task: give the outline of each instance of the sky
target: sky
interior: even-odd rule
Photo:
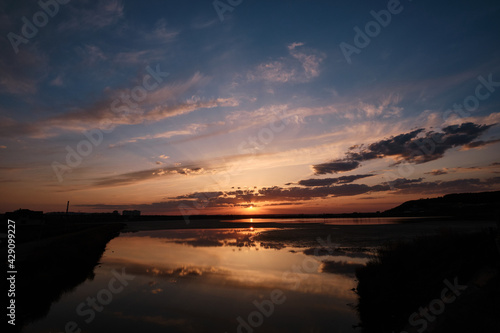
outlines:
[[[192,215],[203,214],[339,213],[384,211],[412,199],[435,197],[450,193],[500,190],[500,19],[500,3],[492,0],[441,2],[421,0],[361,1],[274,1],[244,0],[136,1],[0,0],[0,213],[22,208],[63,212],[69,199],[71,212],[106,212],[136,208],[144,214]]]

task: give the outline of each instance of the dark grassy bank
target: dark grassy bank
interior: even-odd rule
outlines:
[[[24,325],[42,318],[47,315],[52,304],[58,300],[64,293],[72,290],[87,279],[92,279],[94,275],[94,268],[98,263],[109,241],[118,235],[120,230],[123,226],[119,224],[89,226],[67,230],[65,234],[61,229],[55,237],[47,238],[38,241],[19,245],[16,265],[18,273],[16,283],[16,329],[21,330]],[[66,323],[61,323],[62,327]]]
[[[359,298],[357,307],[363,332],[434,332],[499,332],[500,328],[496,313],[500,313],[499,255],[496,243],[497,233],[490,230],[468,234],[459,234],[444,230],[440,235],[420,237],[411,242],[390,244],[380,249],[377,257],[355,273],[358,281],[357,291]],[[459,285],[468,285],[467,289],[452,304],[447,304],[443,312],[430,321],[417,315],[411,323],[409,317],[421,308],[427,308],[431,301],[441,298],[443,289],[447,286],[444,282],[445,278],[453,284],[456,277]]]
[[[67,225],[61,224],[55,224],[33,225],[26,225],[16,224],[16,244],[22,244],[30,242],[35,242],[50,238],[62,236],[66,236],[69,234],[76,233],[90,229],[95,228],[97,224],[80,224],[76,223]]]

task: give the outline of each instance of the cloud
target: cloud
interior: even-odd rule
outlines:
[[[401,101],[401,96],[394,94],[388,96],[371,103],[360,101],[356,104],[347,107],[344,117],[348,119],[353,120],[363,118],[375,118],[377,117],[388,118],[400,115],[403,110],[402,107],[397,106]]]
[[[38,84],[45,79],[48,73],[47,68],[49,68],[49,57],[39,50],[37,44],[20,45],[18,54],[16,54],[7,38],[0,38],[0,47],[3,51],[0,61],[0,93],[4,93],[14,95],[24,96],[24,100],[28,96],[38,93]]]
[[[386,192],[393,195],[414,194],[425,196],[432,194],[442,195],[451,193],[487,191],[497,189],[500,182],[500,177],[493,177],[483,180],[475,178],[460,179],[447,181],[423,181],[423,178],[413,179],[400,178],[390,182],[385,182],[371,186],[364,184],[343,184],[332,186],[300,187],[283,188],[278,186],[247,190],[225,191],[195,192],[171,198],[165,201],[148,204],[125,205],[92,204],[79,206],[96,209],[109,210],[138,209],[146,212],[182,214],[188,213],[193,214],[203,214],[203,210],[209,208],[222,208],[239,207],[244,208],[252,205],[257,207],[262,206],[295,205],[308,201],[329,198],[355,196],[369,193]],[[129,178],[136,180],[138,175],[136,174]],[[151,172],[145,177],[150,178]]]
[[[220,22],[218,19],[205,20],[197,19],[199,20],[195,20],[191,25],[192,29],[198,30],[210,28],[214,25]]]
[[[389,190],[391,186],[387,185],[383,188],[371,188],[370,186],[357,184],[344,184],[337,186],[328,186],[309,188],[298,187],[288,188],[283,188],[276,186],[259,189],[228,191],[196,192],[170,198],[165,201],[150,204],[130,205],[116,205],[98,204],[84,205],[82,206],[97,209],[137,209],[147,211],[175,211],[180,215],[180,207],[184,207],[185,210],[193,210],[196,214],[200,214],[202,209],[209,208],[247,207],[251,204],[258,207],[262,202],[263,206],[274,204],[279,205],[328,197],[333,196],[339,197],[344,196],[354,196],[372,191]],[[153,177],[153,172],[150,170],[145,172],[138,172],[100,180],[96,185],[104,186],[119,185],[124,185]]]
[[[155,28],[151,34],[148,34],[148,36],[157,42],[170,42],[177,37],[179,33],[178,31],[170,30],[167,28],[167,24],[166,20],[163,18],[156,22]]]
[[[177,136],[189,135],[193,135],[207,128],[214,124],[191,124],[184,127],[183,129],[167,131],[150,135],[141,136],[139,137],[135,137],[113,144],[108,147],[112,148],[121,146],[127,143],[133,143],[141,141],[159,139],[166,139]]]
[[[297,47],[303,46],[305,44],[301,42],[295,42],[293,43],[288,45],[288,49],[291,51],[295,49]]]
[[[308,82],[312,79],[320,75],[320,65],[326,57],[324,53],[309,49],[301,51],[299,50],[303,48],[304,44],[295,42],[287,46],[290,57],[283,58],[276,60],[260,64],[252,71],[247,74],[247,79],[250,81],[262,81],[278,83],[299,82]]]
[[[356,180],[368,177],[375,176],[372,174],[361,174],[363,175],[358,175],[344,176],[336,178],[313,179],[301,180],[298,183],[298,185],[305,186],[324,186],[336,184],[341,184],[350,183]]]
[[[96,3],[90,2],[93,6],[90,8],[76,8],[75,6],[71,7],[72,13],[69,20],[66,21],[59,24],[58,29],[61,32],[69,30],[98,30],[107,27],[116,23],[124,16],[124,7],[121,1],[117,0],[107,1],[101,0]]]
[[[279,203],[275,203],[263,204],[259,204],[259,206],[267,207],[284,206],[293,206],[302,205],[305,203],[299,202],[281,202]]]
[[[312,167],[315,174],[325,174],[341,172],[345,172],[353,170],[359,167],[360,163],[356,161],[342,160],[336,160],[331,162],[314,165]]]
[[[269,62],[271,63],[260,64],[254,72],[248,75],[249,80],[259,80],[271,82],[275,82],[284,83],[295,80],[296,74],[296,70],[287,66],[284,62],[279,61]]]
[[[53,86],[57,86],[60,87],[64,85],[63,76],[61,75],[59,75],[57,76],[48,83]]]
[[[439,193],[443,192],[447,193],[465,191],[471,190],[475,191],[488,189],[495,184],[500,183],[500,176],[483,180],[473,178],[448,181],[423,182],[423,178],[413,179],[400,178],[390,182],[385,182],[371,186],[363,184],[343,184],[332,186],[297,187],[285,188],[277,186],[258,189],[232,191],[208,192],[198,192],[188,195],[176,197],[176,199],[192,199],[201,198],[206,201],[212,207],[247,203],[295,201],[310,200],[318,198],[353,196],[366,193],[375,192],[412,193]]]
[[[195,137],[179,139],[173,142],[177,144],[189,141],[204,139],[209,137],[232,133],[236,132],[240,132],[246,129],[256,126],[267,126],[271,124],[273,127],[280,128],[283,126],[294,125],[300,124],[303,118],[297,110],[288,110],[288,105],[284,104],[285,105],[271,105],[262,107],[252,111],[237,110],[232,112],[225,116],[224,120],[210,124],[209,126],[215,125],[219,126],[228,125],[219,130],[197,135]],[[233,104],[227,106],[234,106],[238,105],[239,101],[235,100]]]
[[[391,157],[395,159],[397,163],[404,161],[418,164],[427,162],[442,158],[447,150],[457,147],[464,146],[470,148],[480,147],[497,141],[498,140],[484,141],[476,141],[483,133],[496,124],[488,125],[480,125],[472,123],[464,123],[460,125],[453,125],[443,128],[442,132],[426,131],[423,128],[415,130],[372,143],[368,145],[357,145],[352,147],[345,153],[346,157],[342,159],[333,160],[331,162],[313,165],[313,169],[316,174],[321,174],[343,172],[352,170],[360,166],[360,162],[387,157]]]
[[[319,68],[320,64],[324,60],[326,56],[322,53],[309,50],[308,52],[301,52],[297,49],[305,44],[302,43],[293,43],[288,46],[291,56],[300,62],[303,68],[306,80],[307,80],[320,76]]]
[[[424,173],[426,174],[434,175],[435,176],[448,174],[449,172],[447,168],[442,168],[444,169],[439,169],[433,170],[429,172]]]
[[[500,142],[500,139],[492,139],[494,140],[489,140],[485,141],[481,140],[472,142],[466,145],[465,144],[465,148],[476,148],[483,147],[487,145],[496,143]]]
[[[234,107],[240,103],[234,98],[218,98],[209,100],[191,99],[180,101],[183,94],[197,86],[203,79],[203,75],[196,73],[193,77],[184,82],[170,84],[149,94],[136,108],[128,107],[120,101],[120,96],[130,93],[129,89],[122,89],[108,92],[107,96],[96,102],[91,106],[68,111],[68,112],[37,121],[28,123],[19,122],[12,119],[6,119],[0,123],[0,136],[9,137],[16,137],[25,136],[37,138],[52,137],[61,134],[56,130],[65,131],[83,131],[98,128],[103,128],[110,130],[121,125],[133,125],[148,122],[153,122],[190,113],[200,109],[206,109],[218,107]]]
[[[195,175],[205,173],[207,170],[199,166],[195,166],[179,166],[167,168],[151,169],[132,172],[122,174],[114,176],[107,177],[103,177],[95,180],[92,186],[95,187],[99,187],[120,186],[133,184],[163,176],[172,175]]]
[[[76,53],[79,55],[82,60],[83,64],[86,66],[93,66],[100,62],[104,61],[108,59],[107,57],[101,49],[101,48],[95,45],[87,44],[83,46],[83,47],[79,46],[75,48]]]
[[[239,205],[244,205],[252,203],[269,202],[282,202],[287,201],[292,202],[304,200],[311,200],[315,198],[325,198],[329,196],[353,196],[371,191],[372,187],[362,184],[343,184],[336,186],[298,187],[285,188],[277,186],[246,190],[214,192],[198,192],[187,195],[177,197],[174,199],[199,199],[206,201],[206,205],[212,207],[223,207]],[[389,184],[384,188],[389,190]],[[379,191],[378,187],[376,190]]]
[[[141,50],[139,51],[133,51],[119,52],[114,55],[113,59],[115,64],[132,65],[138,65],[145,62],[149,59],[154,55],[155,51],[147,50]]]
[[[197,101],[195,102],[189,101],[185,103],[172,106],[160,106],[156,107],[143,115],[143,119],[147,121],[153,121],[153,122],[168,118],[190,113],[197,110],[206,108],[207,109],[218,107],[233,107],[238,105],[238,100],[232,99],[216,98],[218,99],[214,99],[206,101]]]
[[[394,194],[419,194],[423,195],[428,194],[445,194],[465,192],[470,192],[487,191],[496,188],[496,185],[500,184],[500,177],[493,177],[483,180],[476,178],[459,179],[455,180],[445,181],[423,182],[419,182],[395,184],[395,190]]]
[[[497,166],[500,165],[499,163],[493,163],[488,165],[482,166],[460,167],[454,167],[437,169],[424,173],[426,174],[435,175],[433,176],[442,175],[453,173],[462,173],[469,172],[482,171],[486,171],[490,169],[494,169],[496,165]]]
[[[226,193],[219,191],[215,191],[217,192],[197,192],[179,196],[173,198],[176,199],[197,199],[201,198],[205,199],[216,198],[224,195]]]

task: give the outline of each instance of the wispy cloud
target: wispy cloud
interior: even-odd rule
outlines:
[[[148,39],[153,40],[156,42],[163,43],[167,43],[172,41],[178,36],[179,32],[179,31],[167,28],[167,21],[163,18],[156,22],[155,29],[151,32],[153,33],[148,34]]]
[[[238,105],[238,101],[231,98],[218,98],[210,100],[191,99],[180,101],[183,94],[197,86],[204,77],[197,72],[193,77],[184,82],[170,84],[150,94],[134,109],[124,105],[120,101],[120,96],[128,93],[128,89],[122,89],[107,93],[106,97],[85,108],[74,110],[35,122],[25,123],[10,119],[0,125],[0,136],[17,137],[23,136],[34,137],[50,137],[60,134],[55,130],[70,131],[82,131],[94,128],[104,128],[111,129],[117,126],[138,124],[146,122],[150,123],[193,112],[200,109],[208,109],[218,107],[233,107]],[[114,102],[120,107],[112,107]]]
[[[92,187],[108,187],[129,185],[165,176],[178,175],[183,175],[187,176],[192,175],[198,175],[207,172],[207,170],[200,166],[194,165],[186,165],[188,166],[183,166],[163,168],[151,169],[125,173],[117,175],[95,179],[91,186]]]
[[[16,54],[11,50],[12,48],[8,40],[4,38],[0,38],[0,47],[6,52],[2,52],[2,57],[0,61],[0,93],[5,93],[15,95],[22,95],[27,96],[37,93],[39,84],[47,75],[46,70],[49,65],[49,59],[44,53],[39,51],[36,45],[30,45],[32,52],[20,52]]]
[[[194,135],[210,127],[215,126],[219,126],[224,124],[224,122],[219,122],[212,124],[195,124],[197,123],[190,124],[181,129],[175,130],[166,131],[154,134],[151,134],[143,136],[133,137],[129,139],[119,142],[115,144],[112,144],[108,147],[112,148],[116,147],[121,146],[128,143],[134,143],[142,141],[160,139],[167,139],[178,136],[185,136]]]
[[[320,65],[326,57],[323,53],[313,50],[308,49],[304,51],[300,51],[303,47],[304,43],[293,43],[287,46],[290,57],[283,58],[258,65],[256,69],[247,74],[247,79],[251,81],[262,81],[279,83],[296,82],[308,82],[312,79],[320,75]]]
[[[50,85],[55,86],[56,86],[60,87],[64,85],[63,75],[59,75],[55,77],[55,78],[50,81]]]
[[[450,172],[448,168],[443,168],[441,169],[436,169],[429,172],[424,173],[427,174],[429,174],[434,176],[445,175],[449,173]]]
[[[435,176],[445,175],[453,173],[467,173],[480,171],[484,171],[495,172],[495,170],[500,168],[500,163],[491,163],[491,164],[483,166],[460,167],[446,167],[438,169],[434,169],[431,171],[424,173]]]
[[[59,24],[58,29],[61,32],[71,30],[96,30],[104,28],[117,23],[124,15],[124,6],[120,0],[114,0],[108,1],[100,0],[97,2],[91,2],[91,6],[86,7],[74,5],[70,7],[73,13],[68,20]]]
[[[82,58],[83,63],[87,66],[91,66],[95,65],[100,62],[104,61],[108,58],[107,57],[104,53],[98,46],[89,44],[87,44],[83,46],[79,46],[75,48],[76,53]]]
[[[300,51],[304,45],[304,43],[292,43],[288,48],[292,57],[298,60],[301,64],[303,68],[305,76],[307,80],[320,76],[319,66],[326,57],[326,55],[322,53],[315,51],[310,50],[306,51]]]

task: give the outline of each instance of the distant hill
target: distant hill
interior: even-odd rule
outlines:
[[[491,217],[496,219],[500,219],[500,191],[492,192],[468,193],[449,194],[442,197],[435,198],[414,200],[405,202],[397,207],[387,210],[382,214],[390,216],[457,216],[470,218],[479,217]]]

